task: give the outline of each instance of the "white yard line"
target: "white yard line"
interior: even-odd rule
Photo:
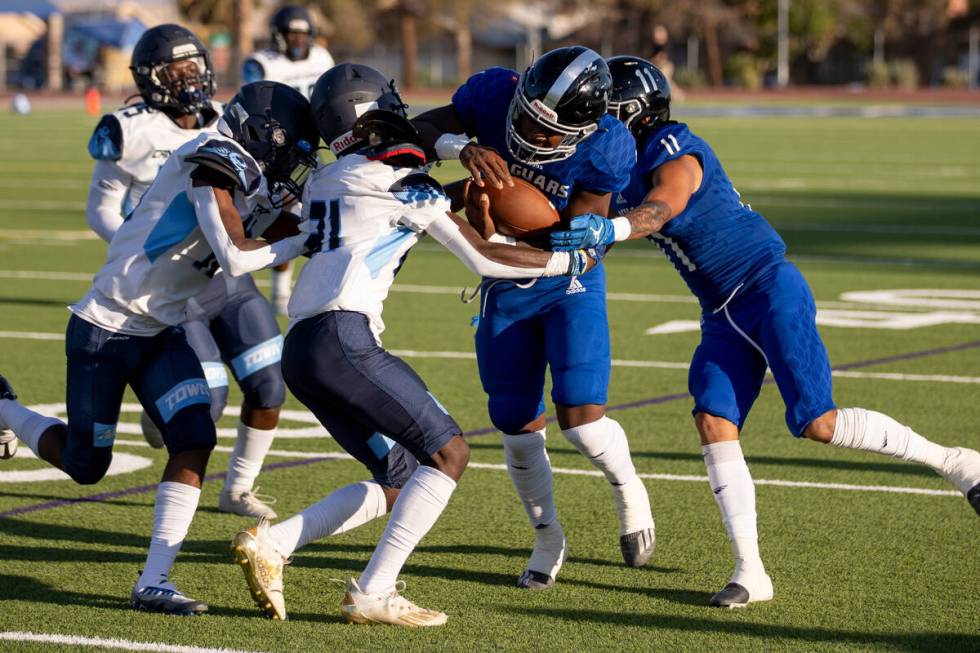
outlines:
[[[94,273],[15,270],[0,270],[0,279],[91,282]],[[690,295],[678,295],[612,292],[607,292],[607,300],[614,301],[649,303],[672,303],[690,305],[698,305],[697,299]],[[420,294],[459,296],[463,291],[463,286],[449,286],[395,283],[391,288],[392,292]],[[818,307],[828,309],[859,309],[863,307],[880,307],[895,311],[895,303],[826,301],[817,301]],[[910,304],[902,304],[901,310],[911,312],[933,310],[930,306],[917,306]],[[642,254],[638,252],[622,252],[623,256],[635,254],[645,257],[655,257],[658,252],[653,251],[649,254]],[[268,279],[261,277],[255,280],[258,286],[270,286]],[[1,239],[5,230],[0,230]],[[75,232],[63,232],[69,234]]]
[[[163,653],[252,653],[239,649],[216,648],[169,644],[158,642],[143,642],[111,638],[97,638],[74,635],[51,634],[19,631],[0,632],[0,640],[20,642],[30,642],[77,647],[96,647],[107,649],[133,651],[145,651]]]
[[[923,382],[967,384],[980,384],[980,377],[934,374],[896,373],[882,372],[866,372],[835,370],[833,376],[844,378],[888,380],[902,382]],[[475,352],[449,351],[430,351],[399,349],[391,349],[389,353],[406,358],[465,360],[476,360]],[[613,359],[610,364],[615,367],[685,370],[689,369],[689,364],[682,362],[645,360]],[[0,331],[0,339],[22,339],[48,341],[63,341],[65,334],[50,332]]]
[[[895,493],[934,496],[961,496],[959,492],[948,490],[940,490],[901,486],[889,486],[850,484],[753,478],[754,484],[794,488],[822,489],[844,491]],[[272,449],[268,452],[269,456],[302,459],[355,460],[349,454],[329,452],[310,452]],[[650,480],[705,483],[709,480],[707,476],[654,473],[638,473],[639,477]],[[603,473],[597,470],[554,467],[552,472],[559,475],[604,477]],[[498,471],[508,471],[505,464],[470,462],[468,468]],[[116,440],[115,444],[125,446],[148,447],[147,442],[135,440]],[[218,446],[215,451],[229,453],[234,449],[232,447]]]

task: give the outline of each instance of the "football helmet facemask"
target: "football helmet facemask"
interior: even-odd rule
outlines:
[[[165,24],[148,29],[141,37],[133,49],[130,69],[140,95],[148,106],[175,115],[190,115],[210,108],[215,89],[214,75],[208,50],[194,34],[184,27],[173,24]]]
[[[285,56],[292,61],[304,60],[308,57],[315,35],[315,27],[311,15],[304,7],[295,5],[286,5],[278,10],[271,19],[271,26],[272,46],[275,51]],[[291,32],[305,35],[303,41],[304,45],[300,47],[291,46],[288,36]]]
[[[521,75],[509,108],[507,124],[506,141],[510,153],[521,162],[537,164],[562,160],[571,156],[579,144],[598,129],[599,119],[607,112],[608,97],[612,82],[606,62],[595,52],[581,45],[552,50],[536,61]],[[563,137],[556,146],[534,144],[522,131],[522,123],[529,119],[547,133],[559,134]]]
[[[316,126],[310,113],[308,101],[295,89],[277,82],[260,81],[243,86],[227,105],[218,126],[219,132],[235,140],[257,161],[268,183],[273,207],[278,208],[299,198],[307,177],[317,165],[317,145],[319,141]]]

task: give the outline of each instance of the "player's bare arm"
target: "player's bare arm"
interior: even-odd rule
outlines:
[[[477,185],[482,187],[485,180],[498,188],[513,185],[507,163],[495,149],[472,142],[464,144],[458,152],[458,157],[461,163],[468,171]],[[437,154],[438,158],[444,158],[440,153],[443,145],[442,139],[449,137],[461,138],[457,135],[465,134],[466,130],[451,104],[422,114],[412,121],[422,137],[422,143],[428,152]],[[445,146],[452,149],[452,143]]]
[[[673,217],[683,212],[692,196],[700,186],[703,174],[699,162],[694,156],[685,155],[661,165],[652,172],[652,188],[642,203],[624,216],[611,219],[605,217],[609,211],[608,194],[604,209],[596,201],[592,206],[601,210],[583,211],[574,198],[563,214],[572,217],[567,230],[553,232],[551,239],[552,248],[556,251],[568,251],[579,248],[601,245],[609,246],[616,242],[646,237],[657,232]],[[583,198],[583,204],[587,206],[587,198]]]
[[[213,187],[206,178],[196,178],[193,183],[191,197],[203,234],[211,246],[222,269],[233,277],[280,264],[300,255],[303,251],[306,234],[301,233],[270,244],[266,241],[247,237],[240,214],[234,204],[232,193],[222,184]]]
[[[578,216],[592,214],[605,216],[608,213],[611,200],[611,193],[595,193],[583,190],[575,191],[570,200],[565,208],[562,212],[563,219],[567,221]]]
[[[445,218],[441,217],[431,223],[427,232],[456,255],[473,273],[496,278],[524,278],[542,276],[580,275],[592,268],[597,261],[581,249],[574,252],[550,252],[529,247],[516,247],[510,244],[487,242],[466,220],[447,210]]]
[[[624,217],[628,221],[631,230],[628,239],[644,238],[659,231],[669,220],[683,212],[690,198],[699,189],[703,173],[697,159],[689,154],[661,165],[652,174],[653,187],[641,204],[627,213]]]
[[[250,251],[269,246],[268,243],[261,240],[248,238],[245,234],[242,218],[234,204],[233,195],[226,189],[213,186],[202,180],[195,180],[192,185],[196,188],[209,188],[213,193],[221,222],[232,244],[241,251]]]

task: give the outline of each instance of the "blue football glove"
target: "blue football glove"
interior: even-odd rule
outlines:
[[[612,244],[615,239],[615,231],[612,221],[599,215],[589,213],[572,218],[569,230],[551,232],[551,247],[553,251],[568,251]]]

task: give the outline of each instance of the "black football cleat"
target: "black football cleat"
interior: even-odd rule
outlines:
[[[772,599],[774,595],[772,581],[764,572],[752,576],[744,575],[740,576],[741,583],[731,581],[710,599],[709,603],[711,607],[736,608],[746,607],[751,602],[767,601]]]
[[[543,573],[527,569],[519,577],[517,583],[517,587],[522,589],[541,590],[548,589],[555,584],[555,578]]]
[[[980,483],[979,483],[967,492],[966,496],[968,501],[980,517]]]
[[[0,399],[16,400],[17,396],[8,380],[4,376],[0,375]]]
[[[157,612],[179,616],[198,616],[208,611],[207,603],[188,597],[178,590],[165,587],[146,586],[148,587],[134,587],[131,593],[130,606],[137,611]]]
[[[627,566],[636,568],[644,566],[650,559],[655,549],[656,543],[655,532],[654,528],[649,528],[624,535],[620,537],[620,547],[623,558]]]

